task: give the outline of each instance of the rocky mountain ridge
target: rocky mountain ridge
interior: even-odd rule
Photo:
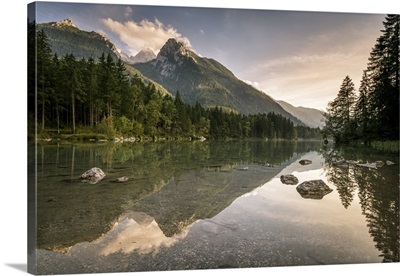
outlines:
[[[274,112],[290,119],[297,125],[302,123],[296,118],[286,111],[270,97],[264,93],[238,79],[232,72],[216,60],[202,57],[184,43],[173,38],[170,38],[161,49],[156,59],[145,63],[132,65],[137,69],[145,76],[156,81],[161,84],[174,95],[179,90],[181,96],[184,101],[190,104],[194,104],[198,102],[205,107],[213,107],[218,106],[228,111],[232,111],[244,114],[253,114]]]

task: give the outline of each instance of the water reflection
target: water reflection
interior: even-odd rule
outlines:
[[[136,212],[127,212],[121,216],[110,231],[106,235],[91,243],[94,245],[100,245],[99,255],[107,256],[111,254],[119,252],[127,254],[137,251],[141,254],[157,253],[160,247],[169,247],[175,244],[180,239],[185,237],[188,231],[186,230],[172,237],[167,237],[160,228],[155,220],[151,217],[144,213]]]
[[[398,156],[392,154],[377,152],[367,148],[353,147],[333,148],[325,153],[326,163],[327,177],[336,187],[343,205],[347,209],[351,204],[355,195],[358,195],[362,210],[363,215],[365,215],[369,231],[377,247],[380,251],[383,258],[383,262],[397,262],[400,260],[399,251],[400,242],[399,233],[399,169],[398,165],[392,166],[385,165],[379,168],[369,168],[357,166],[357,162],[362,163],[370,163],[380,160],[390,160],[399,165]],[[343,166],[336,166],[335,162],[342,159],[355,161]]]
[[[75,244],[98,239],[111,230],[120,215],[135,206],[137,212],[144,212],[155,218],[158,225],[167,238],[182,232],[184,228],[199,219],[212,217],[225,208],[237,197],[268,181],[284,165],[293,157],[296,151],[308,150],[310,146],[292,142],[232,141],[226,142],[196,143],[192,142],[141,143],[125,144],[116,143],[94,144],[38,144],[38,150],[37,219],[38,223],[37,244],[39,248],[66,253]],[[108,175],[96,185],[86,185],[79,181],[79,176],[90,167],[99,167]],[[122,176],[130,177],[127,183],[116,183],[112,180]],[[215,170],[209,168],[220,168]]]
[[[375,170],[357,166],[337,167],[334,162],[342,159],[369,162],[381,159],[399,162],[398,157],[366,150],[347,148],[321,151],[319,144],[254,141],[235,142],[122,144],[86,145],[41,145],[38,156],[38,244],[40,274],[184,269],[349,263],[389,261],[399,261],[399,239],[398,166],[385,166]],[[320,178],[334,190],[321,200],[306,200],[299,195],[295,186],[283,185],[278,177],[282,174],[294,174],[301,182]],[[78,179],[83,170],[96,166],[102,168],[108,176],[95,185],[86,185]],[[116,184],[115,179],[124,175],[130,178],[128,182]],[[300,158],[311,159],[312,163],[306,166],[299,165]]]

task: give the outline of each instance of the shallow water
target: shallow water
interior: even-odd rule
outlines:
[[[324,149],[320,143],[294,142],[233,141],[228,142],[181,142],[118,144],[40,144],[37,148],[37,245],[36,254],[39,274],[85,273],[97,272],[165,270],[241,267],[254,267],[356,263],[399,262],[399,214],[398,155],[387,154],[360,147],[354,148]],[[282,184],[279,177],[283,174],[294,174],[301,182],[320,178],[334,191],[319,199],[304,199],[297,191],[295,185]],[[343,159],[364,162],[392,160],[396,165],[372,169],[351,164],[345,167],[334,166],[334,161]],[[82,183],[78,177],[94,165],[105,170],[106,177],[96,184]],[[126,183],[114,182],[120,176],[130,177]],[[310,165],[300,165],[300,159],[312,160]]]

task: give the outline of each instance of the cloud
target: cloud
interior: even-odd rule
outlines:
[[[144,48],[150,48],[157,54],[161,48],[169,38],[174,38],[185,43],[190,47],[191,47],[190,41],[171,26],[166,26],[156,18],[154,22],[152,22],[146,19],[138,22],[131,20],[121,23],[110,18],[102,19],[102,23],[110,30],[119,37],[122,42],[126,44],[128,50],[130,55],[135,55]]]

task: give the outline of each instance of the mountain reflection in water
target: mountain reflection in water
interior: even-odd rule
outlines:
[[[386,261],[399,261],[398,252],[398,195],[394,192],[398,187],[398,182],[392,182],[398,175],[398,166],[389,166],[374,170],[358,167],[347,173],[349,189],[343,188],[345,181],[339,181],[337,175],[343,176],[331,163],[331,150],[323,151],[319,143],[247,141],[235,142],[120,144],[90,145],[43,145],[43,155],[39,155],[38,208],[38,257],[40,273],[76,273],[240,267],[377,262]],[[294,174],[302,182],[306,180],[321,179],[334,191],[320,200],[302,198],[293,186],[281,184],[280,174]],[[107,177],[95,185],[85,185],[78,180],[79,174],[92,166],[104,167]],[[114,183],[114,179],[124,175],[131,179],[125,183]],[[357,157],[344,154],[343,158],[365,160],[360,149]],[[302,158],[313,160],[311,164],[303,166],[298,161]],[[384,157],[398,164],[398,157],[389,154]],[[366,152],[367,158],[376,158],[371,152]],[[368,180],[378,181],[376,185]],[[382,158],[382,153],[375,153]]]
[[[154,219],[143,213],[131,212],[130,213],[126,213],[120,217],[111,230],[104,236],[93,242],[93,245],[100,245],[99,254],[105,256],[119,252],[126,254],[131,253],[136,250],[141,254],[157,253],[160,247],[169,247],[175,244],[180,239],[185,237],[188,231],[186,230],[172,237],[166,237]]]

